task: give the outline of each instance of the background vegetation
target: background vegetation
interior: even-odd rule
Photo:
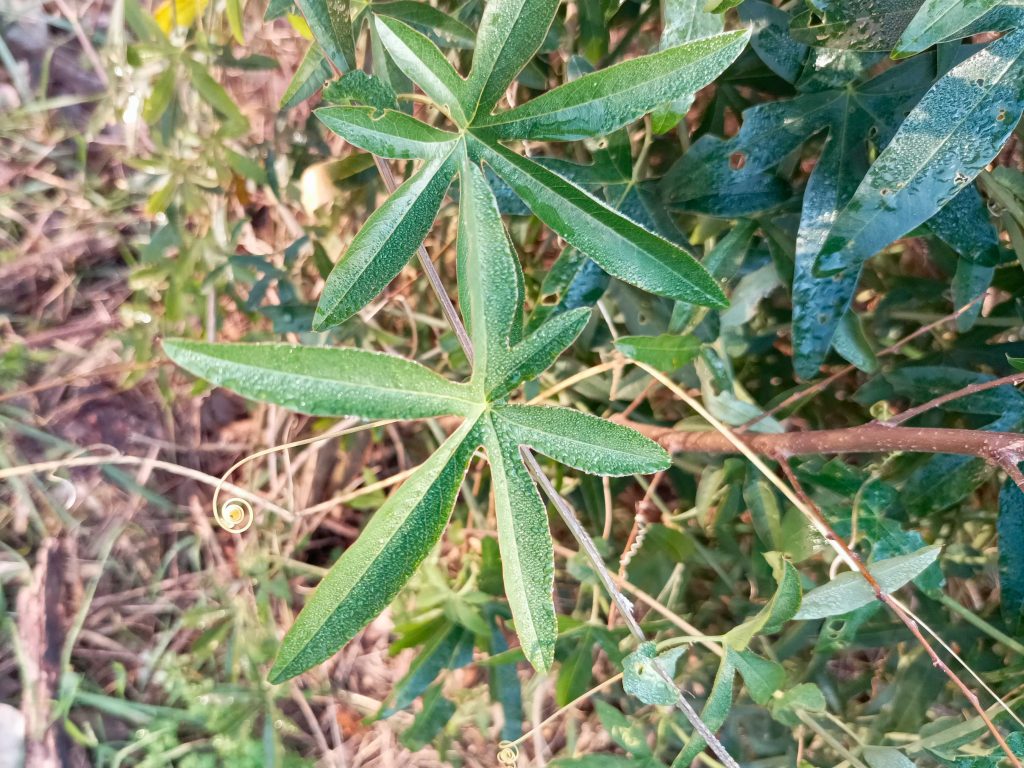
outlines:
[[[696,94],[676,93],[607,135],[533,125],[513,147],[606,203],[699,259],[731,302],[708,310],[621,261],[628,247],[584,255],[550,209],[538,219],[494,173],[488,178],[523,268],[526,330],[585,307],[586,327],[558,361],[513,397],[628,421],[675,454],[670,469],[602,479],[541,458],[540,478],[571,504],[620,591],[611,593],[552,504],[557,632],[552,670],[539,675],[517,649],[496,540],[491,470],[473,456],[446,535],[388,610],[327,662],[280,686],[266,682],[281,640],[315,584],[389,494],[455,427],[441,417],[339,435],[353,425],[249,401],[185,375],[163,356],[163,337],[356,347],[401,355],[457,381],[473,369],[438,297],[414,261],[352,318],[332,328],[315,314],[329,273],[371,214],[418,164],[375,157],[336,136],[311,110],[322,104],[396,104],[437,128],[459,120],[408,82],[376,23],[406,23],[435,41],[461,73],[469,73],[484,3],[353,3],[354,46],[326,47],[313,3],[174,0],[160,4],[11,0],[0,12],[0,599],[0,765],[24,726],[29,765],[495,765],[501,740],[515,741],[519,763],[604,766],[623,764],[904,767],[1018,765],[1023,751],[1024,502],[1018,437],[1024,414],[1020,392],[1024,175],[1016,128],[1024,103],[1024,47],[1016,2],[893,0],[803,3],[577,0],[552,9],[554,22],[499,105],[512,108],[590,72],[730,29],[752,32]],[[468,312],[455,261],[462,179],[445,200],[424,244],[447,294]],[[314,437],[325,439],[262,455],[231,474],[223,491],[253,504],[254,526],[239,536],[216,527],[212,490],[234,463],[267,447]],[[655,665],[674,677],[732,758],[705,749]],[[883,599],[855,569],[867,561]],[[635,602],[635,629],[621,594]],[[499,297],[487,284],[480,307]]]

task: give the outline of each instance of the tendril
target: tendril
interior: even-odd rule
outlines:
[[[251,502],[239,497],[229,498],[222,506],[218,504],[221,489],[233,472],[245,464],[249,462],[275,452],[302,446],[395,423],[396,419],[376,421],[339,430],[330,430],[321,435],[270,447],[251,454],[236,462],[221,476],[215,487],[212,500],[212,510],[214,519],[221,528],[233,534],[241,534],[248,530],[254,522],[255,514]]]
[[[507,740],[500,742],[498,746],[497,761],[504,766],[516,766],[518,759],[518,749],[515,743]]]

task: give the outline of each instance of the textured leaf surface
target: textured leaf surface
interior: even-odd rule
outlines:
[[[326,56],[342,73],[355,68],[355,51],[351,18],[350,4],[348,0],[294,0],[305,18],[316,40]]]
[[[398,110],[397,95],[388,83],[383,79],[359,70],[354,70],[324,86],[322,94],[324,102],[335,104],[346,104],[351,101],[356,101],[366,106],[372,106],[380,110],[387,109]]]
[[[623,659],[623,688],[626,693],[635,697],[645,704],[672,705],[678,700],[680,693],[677,687],[668,683],[656,670],[659,666],[670,680],[675,677],[677,664],[680,657],[686,650],[685,646],[677,647],[658,655],[654,641],[642,642],[638,649]]]
[[[670,463],[670,457],[658,444],[630,429],[579,411],[560,407],[502,405],[494,407],[493,416],[496,423],[500,422],[507,439],[526,445],[559,462],[592,474],[618,476],[637,473],[644,474],[666,469]]]
[[[677,370],[693,360],[700,351],[701,343],[696,337],[671,334],[663,334],[656,336],[632,336],[620,337],[615,343],[615,347],[623,354],[632,359],[655,367],[664,372]]]
[[[315,114],[328,128],[351,144],[381,157],[404,159],[420,159],[441,160],[449,156],[459,139],[458,135],[432,127],[401,112],[386,109],[380,114],[374,107],[334,106],[317,109]]]
[[[816,264],[820,271],[831,273],[857,267],[866,259],[922,223],[953,199],[995,156],[1019,121],[1024,104],[1024,67],[1020,61],[1024,51],[1024,29],[1010,33],[952,69],[933,86],[900,127],[897,133],[870,169],[854,195],[832,225]]]
[[[689,41],[711,36],[720,33],[724,30],[724,19],[722,15],[705,11],[705,0],[662,0],[662,32],[659,46],[659,50],[665,50]],[[692,92],[662,105],[655,109],[652,115],[652,127],[655,133],[662,133],[674,128],[685,115],[694,100]]]
[[[317,45],[313,44],[307,49],[281,99],[280,106],[281,111],[287,110],[304,101],[314,94],[332,74],[330,62],[325,58]]]
[[[736,667],[734,661],[735,654],[728,651],[721,660],[713,682],[712,687],[701,713],[701,719],[712,732],[717,731],[725,722],[732,707]],[[676,765],[689,765],[706,748],[706,741],[698,734],[694,733],[681,752],[672,763]]]
[[[395,191],[367,220],[352,241],[346,253],[335,266],[327,280],[314,316],[314,329],[323,330],[344,321],[372,300],[399,273],[422,242],[433,223],[456,168],[453,154],[441,159],[429,161]]]
[[[611,274],[649,292],[706,306],[722,307],[727,303],[721,289],[695,259],[683,250],[627,219],[606,205],[556,174],[498,144],[489,144],[474,138],[470,147],[506,181],[541,220],[575,247],[587,254]]]
[[[475,124],[501,139],[518,139],[567,141],[608,134],[648,113],[661,103],[694,93],[717,77],[744,49],[750,34],[742,30],[686,43],[664,51],[626,61],[576,79],[510,110],[477,120]]]
[[[269,677],[272,683],[280,683],[328,659],[387,606],[438,541],[445,528],[470,458],[479,441],[473,438],[478,425],[468,420],[389,497],[388,501],[375,513],[355,543],[343,553],[313,593],[284,639]]]
[[[550,367],[560,355],[579,335],[589,320],[591,312],[588,308],[579,308],[559,315],[545,322],[510,351],[501,370],[496,369],[492,379],[494,383],[487,393],[490,400],[497,400],[523,383],[535,378]]]
[[[527,660],[540,672],[546,672],[553,662],[557,628],[553,601],[554,575],[554,555],[546,508],[521,459],[517,445],[510,439],[499,420],[489,417],[490,428],[484,430],[484,442],[490,466],[505,587],[517,635]]]
[[[474,56],[467,87],[470,118],[477,118],[490,112],[512,82],[541,46],[558,8],[559,0],[490,0],[486,4],[478,32]]]
[[[453,46],[462,47],[472,46],[475,36],[474,31],[453,16],[445,13],[427,3],[414,0],[391,0],[387,2],[373,2],[372,7],[375,14],[393,17],[423,31],[431,31],[444,41]]]
[[[915,768],[915,764],[901,752],[897,749],[890,747],[866,746],[863,751],[863,758],[870,768]]]
[[[826,48],[839,48],[866,51],[890,51],[921,5],[922,0],[818,0],[813,8],[803,12],[793,20],[791,30],[792,38],[804,44]]]
[[[893,52],[894,59],[918,53],[940,42],[960,36],[971,24],[997,7],[1024,6],[1020,0],[966,0],[962,2],[950,2],[950,0],[926,0],[900,37]]]
[[[375,27],[381,41],[397,67],[418,86],[459,124],[466,124],[466,114],[464,109],[465,83],[437,46],[428,38],[403,22],[384,16],[376,17]]]
[[[196,375],[252,399],[273,403],[304,413],[322,416],[359,416],[365,418],[420,418],[453,414],[466,415],[475,408],[467,386],[451,382],[417,363],[398,357],[364,350],[320,347],[303,347],[285,344],[218,344],[181,340],[165,340],[163,349],[174,362]]]
[[[523,277],[517,256],[502,222],[495,197],[481,169],[467,158],[462,163],[459,225],[457,250],[460,303],[473,343],[475,357],[474,378],[488,391],[502,379],[510,353],[510,342],[518,340],[522,331]]]
[[[806,593],[795,618],[802,620],[818,619],[847,613],[873,601],[876,597],[872,588],[859,572],[849,571],[841,574],[827,583]],[[868,569],[884,592],[891,593],[913,580],[938,558],[941,547],[937,545],[924,548],[912,554],[882,560],[869,565]]]
[[[997,528],[999,539],[999,576],[1002,616],[1013,633],[1018,634],[1024,627],[1024,495],[1013,482],[1008,480],[1004,485],[999,498],[999,512]]]

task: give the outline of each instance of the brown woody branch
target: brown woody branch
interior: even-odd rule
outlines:
[[[849,428],[780,433],[739,433],[735,436],[756,453],[773,458],[792,456],[822,454],[883,453],[897,451],[975,456],[1000,465],[1015,464],[1024,458],[1024,434],[943,428],[898,427],[873,423]],[[622,423],[653,439],[671,453],[689,453],[734,454],[739,452],[735,445],[718,431],[686,431],[618,419]]]

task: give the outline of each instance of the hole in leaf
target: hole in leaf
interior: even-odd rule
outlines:
[[[729,162],[731,170],[740,170],[745,166],[747,157],[745,153],[741,151],[737,151],[730,155]]]

